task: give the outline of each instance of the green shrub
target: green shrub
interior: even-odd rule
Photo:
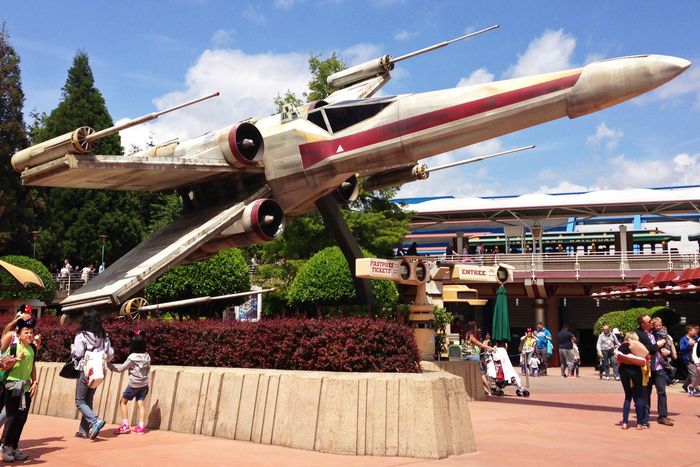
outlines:
[[[636,330],[638,328],[637,317],[641,314],[647,314],[653,318],[657,316],[661,318],[664,324],[670,332],[679,323],[680,319],[678,312],[668,307],[662,306],[650,307],[652,308],[638,307],[625,310],[609,312],[599,317],[594,326],[594,334],[599,335],[602,331],[603,325],[608,324],[611,329],[618,328],[623,336],[627,332]]]
[[[358,304],[354,285],[346,259],[338,247],[329,247],[312,256],[299,270],[288,291],[288,298],[290,305],[301,306],[319,305],[323,307],[345,307]],[[383,280],[372,281],[375,304],[379,307],[390,307],[395,304],[398,298],[398,291],[395,284],[391,281]]]
[[[0,258],[2,260],[13,265],[33,271],[41,278],[44,284],[44,290],[31,285],[26,288],[19,286],[15,286],[16,282],[13,277],[3,269],[0,269],[0,284],[7,289],[0,292],[0,299],[18,298],[25,299],[38,299],[49,305],[52,301],[55,295],[55,283],[51,273],[42,263],[34,259],[24,256],[16,256],[13,255]]]
[[[155,303],[171,301],[203,296],[217,296],[249,291],[251,285],[248,267],[241,252],[236,249],[228,249],[220,252],[208,260],[177,266],[167,272],[156,281],[148,286],[144,290],[145,298],[150,302]],[[216,306],[222,308],[228,305],[219,302]],[[245,299],[233,300],[240,303]]]

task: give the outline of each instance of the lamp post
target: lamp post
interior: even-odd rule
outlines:
[[[33,240],[33,259],[35,259],[36,245],[36,241],[38,237],[40,232],[38,230],[34,230],[30,232],[32,236]]]
[[[104,234],[103,234],[99,236],[99,237],[102,242],[101,257],[101,265],[104,264],[104,258],[105,246],[106,242],[109,237],[108,235]]]

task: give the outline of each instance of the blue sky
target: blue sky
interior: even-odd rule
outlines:
[[[681,56],[697,64],[700,60],[700,9],[695,1],[656,2],[618,1],[582,2],[507,1],[317,0],[232,1],[217,0],[127,1],[94,1],[4,0],[0,12],[0,20],[6,22],[12,44],[20,55],[27,116],[32,111],[49,112],[57,105],[74,53],[81,48],[88,53],[96,82],[115,121],[134,117],[218,90],[222,97],[122,133],[124,145],[141,144],[150,137],[157,143],[177,136],[189,138],[247,117],[269,115],[273,110],[272,97],[289,89],[301,93],[308,81],[307,59],[310,52],[327,56],[335,50],[350,65],[388,53],[395,56],[498,23],[501,29],[399,64],[382,93],[386,95],[442,89],[463,84],[576,67],[597,59],[648,53]],[[467,157],[530,144],[538,145],[535,150],[436,173],[427,181],[404,185],[399,196],[455,195],[476,196],[618,188],[700,184],[700,69],[696,64],[682,76],[649,95],[576,120],[563,119],[434,158],[425,162],[435,165]]]

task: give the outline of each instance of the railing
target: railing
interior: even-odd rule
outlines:
[[[625,256],[619,252],[611,254],[590,254],[558,252],[538,253],[495,254],[473,255],[429,256],[428,259],[436,260],[446,260],[471,264],[491,265],[498,263],[505,263],[514,267],[516,275],[522,277],[522,273],[527,273],[534,279],[543,273],[559,272],[568,276],[572,275],[577,279],[597,272],[609,278],[612,272],[623,280],[627,277],[639,277],[642,273],[669,270],[680,271],[684,269],[700,267],[700,256],[697,252],[685,254],[668,251],[660,253],[627,252]],[[53,275],[58,293],[63,298],[86,284],[79,271],[66,276]],[[255,267],[250,265],[249,270],[251,274],[255,274]],[[92,272],[88,277],[88,281],[97,274]]]
[[[76,290],[84,285],[98,274],[94,272],[88,275],[87,281],[84,280],[81,272],[74,272],[65,276],[58,273],[52,274],[58,294],[64,297],[69,295]]]
[[[534,279],[546,272],[559,272],[565,275],[572,275],[577,279],[585,275],[589,277],[599,272],[601,276],[609,277],[613,274],[624,280],[627,277],[639,277],[641,273],[670,270],[679,271],[684,269],[700,267],[698,252],[686,254],[668,251],[659,253],[645,253],[632,251],[625,254],[618,252],[611,254],[589,254],[560,252],[512,254],[501,254],[434,256],[429,258],[436,260],[445,260],[473,264],[491,265],[498,263],[505,263],[514,267],[517,275],[522,277],[522,273],[528,273]]]

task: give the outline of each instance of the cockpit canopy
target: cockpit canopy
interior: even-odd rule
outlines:
[[[331,133],[335,133],[361,122],[376,115],[386,107],[395,102],[395,96],[388,97],[370,98],[356,100],[344,101],[328,105],[323,101],[318,102],[315,109],[308,113],[307,119],[318,126]]]

